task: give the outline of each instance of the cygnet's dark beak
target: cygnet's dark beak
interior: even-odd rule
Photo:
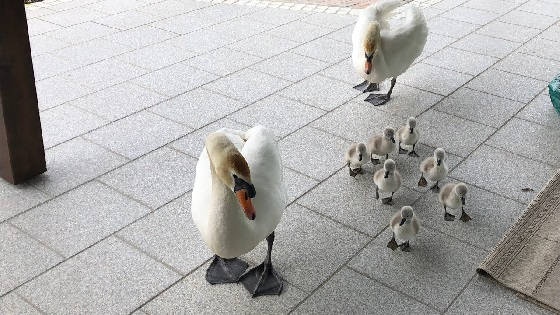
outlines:
[[[388,178],[389,176],[389,172],[387,171],[385,171],[384,178]]]
[[[396,138],[392,137],[391,138],[392,143],[395,143],[395,139]]]
[[[465,205],[466,202],[465,197],[461,197],[462,205]]]
[[[401,226],[405,223],[406,219],[407,218],[402,218],[399,224],[399,226]]]
[[[415,128],[410,127],[409,130],[410,128],[410,133],[412,134],[414,129]]]
[[[437,159],[437,165],[440,166],[442,162],[442,160],[441,159]]]
[[[359,161],[362,161],[362,154],[359,154],[358,158],[359,156]]]

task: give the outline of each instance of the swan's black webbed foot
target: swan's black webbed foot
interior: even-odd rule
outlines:
[[[225,259],[218,256],[214,254],[214,259],[208,268],[206,272],[206,280],[211,284],[236,283],[238,282],[240,278],[248,267],[247,263],[237,258],[229,259]]]

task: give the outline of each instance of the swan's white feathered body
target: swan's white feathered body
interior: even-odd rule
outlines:
[[[403,1],[395,0],[380,0],[362,10],[353,31],[352,38],[353,50],[352,54],[353,66],[362,77],[369,82],[378,83],[388,78],[396,77],[404,72],[422,52],[427,39],[428,31],[426,21],[420,9],[411,5],[406,12],[406,17],[390,25],[388,21],[392,11],[401,5]],[[364,40],[368,34],[368,26],[374,22],[378,23],[380,30],[380,39],[372,63],[372,71],[368,76],[363,69],[366,60],[364,52]]]
[[[206,148],[204,148],[197,163],[195,180],[192,195],[192,202],[191,209],[193,221],[200,231],[203,239],[207,245],[214,253],[223,258],[234,258],[250,251],[270,234],[274,231],[280,220],[286,206],[287,195],[283,180],[283,174],[279,151],[272,131],[261,126],[257,126],[245,132],[227,129],[218,130],[224,133],[237,148],[247,162],[251,173],[252,182],[256,190],[256,195],[252,200],[255,210],[255,220],[248,220],[243,211],[233,191],[217,178],[211,168],[210,162]]]

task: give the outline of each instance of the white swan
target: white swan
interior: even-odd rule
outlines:
[[[387,20],[393,10],[401,5],[403,1],[395,0],[380,0],[362,10],[353,31],[352,38],[353,50],[352,55],[353,67],[366,81],[354,87],[364,92],[370,92],[378,89],[377,84],[388,78],[392,78],[390,88],[387,94],[370,94],[365,100],[377,106],[385,104],[390,98],[397,76],[405,72],[413,62],[422,52],[427,39],[428,31],[426,21],[420,9],[414,6],[410,6],[406,13],[405,19],[390,26]]]
[[[205,243],[216,255],[206,274],[206,278],[211,284],[222,283],[240,282],[255,296],[280,293],[282,289],[282,280],[273,270],[270,258],[274,236],[274,231],[281,218],[286,205],[287,196],[282,176],[282,167],[278,149],[273,132],[261,126],[257,126],[245,132],[228,129],[222,129],[209,135],[205,141],[205,146],[197,163],[191,209],[193,221],[198,228]],[[250,251],[266,237],[268,244],[267,259],[262,264],[243,274],[248,265],[237,257]]]

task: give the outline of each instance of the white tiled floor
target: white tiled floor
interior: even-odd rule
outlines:
[[[560,71],[560,19],[557,0],[463,0],[421,1],[431,32],[424,52],[414,66],[398,78],[392,100],[385,106],[372,108],[352,86],[360,81],[351,67],[350,56],[353,15],[317,13],[313,7],[293,6],[302,10],[184,0],[47,0],[26,6],[49,172],[17,188],[0,181],[0,313],[79,313],[83,312],[132,313],[236,312],[241,313],[465,313],[474,312],[545,313],[494,283],[475,275],[474,269],[535,195],[521,188],[539,189],[560,165],[560,118],[550,105],[545,84]],[[244,129],[259,122],[276,129],[284,165],[290,204],[277,230],[273,262],[287,282],[282,296],[251,299],[241,285],[209,286],[203,276],[212,253],[204,246],[190,218],[190,201],[196,161],[206,134],[221,127]],[[392,207],[375,203],[370,175],[352,179],[343,167],[343,151],[351,141],[361,141],[388,126],[400,127],[408,116],[417,116],[422,137],[416,151],[424,158],[440,145],[449,151],[450,181],[464,180],[470,187],[467,208],[474,221],[445,223],[434,193],[417,187],[419,158],[394,156],[405,179]],[[411,253],[391,252],[385,246],[390,236],[386,222],[395,210],[411,203],[425,224]],[[253,265],[267,254],[263,243],[244,257]],[[351,10],[331,9],[341,13]]]

